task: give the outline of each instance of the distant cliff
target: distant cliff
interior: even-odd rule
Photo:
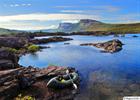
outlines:
[[[76,32],[89,32],[100,31],[115,32],[136,32],[134,33],[140,32],[140,23],[123,24],[112,24],[104,23],[99,21],[88,19],[83,19],[81,20],[77,23],[60,23],[58,28],[54,30],[51,30],[51,32],[67,32],[65,33],[69,32],[67,33]]]
[[[94,32],[98,31],[111,32],[115,32],[124,33],[122,32],[127,33],[125,32],[130,33],[140,33],[140,23],[119,24],[115,24],[105,23],[95,20],[87,19],[83,19],[81,20],[77,23],[60,23],[58,27],[59,28],[53,29],[48,29],[38,30],[40,33],[40,31],[43,32],[49,32],[53,33],[58,32],[70,33],[75,32]],[[0,35],[3,34],[21,33],[24,33],[25,31],[24,32],[22,31],[12,30],[0,28]],[[34,31],[30,31],[32,32],[36,32],[35,29]]]

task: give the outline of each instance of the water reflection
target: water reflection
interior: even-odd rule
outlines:
[[[122,100],[123,95],[124,96],[133,95],[140,95],[140,63],[139,58],[140,60],[140,36],[139,34],[137,38],[131,37],[134,35],[130,34],[129,35],[125,35],[125,37],[120,37],[108,36],[104,37],[82,36],[67,36],[72,38],[75,40],[69,41],[70,45],[64,45],[65,42],[62,42],[46,44],[44,45],[48,45],[52,48],[47,49],[43,49],[42,51],[37,52],[35,56],[28,54],[20,58],[20,64],[27,66],[31,65],[40,67],[44,67],[50,64],[54,64],[55,65],[75,67],[79,72],[82,80],[81,85],[81,89],[80,94],[74,99],[77,100]],[[109,53],[101,53],[99,49],[94,47],[83,47],[79,46],[79,44],[92,42],[101,42],[110,40],[113,39],[117,39],[121,40],[124,44],[123,49],[119,52],[111,54]]]

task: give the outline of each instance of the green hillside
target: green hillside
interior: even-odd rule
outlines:
[[[68,23],[70,24],[67,23],[67,25],[65,28],[65,24],[64,22],[62,26],[59,30],[59,31],[64,32],[69,32],[67,31],[72,32],[79,32],[90,31],[88,32],[100,31],[115,32],[132,32],[136,33],[140,32],[140,23],[123,24],[109,24],[97,21],[96,20],[84,19],[85,20],[81,20],[77,23],[73,24]]]
[[[108,31],[111,32],[109,31],[114,32],[134,32],[135,33],[140,32],[140,23],[136,23],[134,24],[102,24],[92,25],[86,28],[85,31]]]
[[[4,35],[13,34],[20,33],[22,31],[12,30],[1,28],[0,28],[0,35]]]

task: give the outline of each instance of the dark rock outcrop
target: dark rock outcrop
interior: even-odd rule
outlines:
[[[22,48],[28,43],[28,39],[23,37],[0,37],[0,47],[7,47],[16,48],[17,49]]]
[[[112,52],[117,52],[123,49],[122,48],[123,43],[119,40],[117,39],[113,39],[115,40],[111,40],[103,43],[91,43],[81,44],[81,46],[94,46],[98,48],[102,48],[107,52],[114,53]]]
[[[7,49],[1,48],[0,51],[0,70],[3,70],[17,68],[19,66],[18,63],[19,57],[12,52],[8,51]]]
[[[136,35],[131,36],[137,38],[139,36]]]
[[[38,93],[35,96],[39,94],[41,91],[41,93],[43,92],[47,93],[49,97],[45,97],[45,99],[45,100],[51,97],[52,96],[54,96],[55,93],[52,95],[48,89],[46,86],[47,83],[46,83],[50,78],[58,75],[62,75],[66,74],[66,72],[67,68],[54,66],[50,66],[46,68],[41,69],[37,68],[34,68],[30,66],[28,67],[23,67],[15,69],[3,71],[0,71],[0,98],[1,100],[10,99],[18,95],[21,91],[21,90],[25,89],[27,91],[25,92],[34,93],[32,94]],[[30,91],[30,87],[34,88],[37,87],[39,87],[37,88],[42,90],[40,91]],[[40,97],[41,100],[43,96],[45,96],[45,94],[41,94]],[[44,92],[44,88],[45,86],[45,90]],[[72,69],[73,71],[75,70],[73,69]],[[42,84],[44,85],[39,85]]]
[[[59,37],[50,37],[52,38],[47,38],[39,39],[35,39],[31,40],[32,43],[37,44],[42,44],[46,43],[55,42],[67,41],[72,40],[71,38],[67,38]]]

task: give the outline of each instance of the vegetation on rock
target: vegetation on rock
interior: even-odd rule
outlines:
[[[41,48],[39,46],[35,45],[31,45],[28,47],[28,51],[31,52],[35,52],[39,50]]]

